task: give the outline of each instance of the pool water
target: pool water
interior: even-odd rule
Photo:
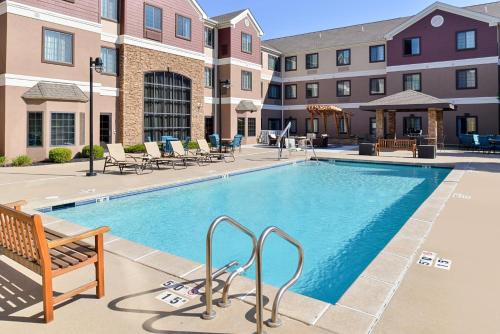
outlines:
[[[281,228],[302,243],[305,255],[304,268],[301,278],[290,290],[334,304],[361,273],[449,173],[449,169],[376,164],[337,162],[307,163],[295,164],[174,188],[126,197],[106,202],[53,211],[54,216],[92,228],[104,225],[110,226],[114,235],[205,264],[205,240],[208,227],[215,218],[221,215],[229,215],[248,227],[258,236],[267,226],[274,225]],[[294,273],[298,259],[296,248],[272,234],[265,245],[263,259],[263,278],[266,283],[278,287],[285,283]],[[251,243],[247,236],[241,235],[228,225],[221,225],[214,236],[214,262],[217,267],[236,259],[241,263],[246,263],[250,253]],[[246,275],[254,279],[254,266]]]

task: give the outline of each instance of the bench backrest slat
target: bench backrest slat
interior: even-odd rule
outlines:
[[[377,143],[380,148],[393,149],[413,149],[416,145],[416,140],[414,139],[378,139]]]

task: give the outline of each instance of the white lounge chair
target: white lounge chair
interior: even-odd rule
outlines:
[[[198,139],[197,141],[198,145],[198,149],[197,154],[203,157],[208,158],[212,163],[212,158],[215,158],[219,160],[222,159],[226,162],[228,162],[226,159],[227,156],[231,156],[233,158],[233,162],[235,160],[234,156],[234,152],[232,150],[227,153],[228,154],[216,152],[211,151],[207,141],[204,139]]]
[[[146,152],[145,158],[149,159],[152,164],[156,164],[159,170],[161,164],[166,164],[167,166],[170,162],[174,168],[175,158],[168,157],[164,157],[161,152],[156,142],[146,142],[145,144]]]
[[[121,143],[117,144],[107,144],[108,155],[105,159],[103,174],[105,173],[107,167],[112,166],[116,166],[120,169],[120,174],[123,174],[123,170],[128,168],[135,170],[136,174],[143,174],[144,170],[148,167],[150,167],[152,172],[151,163],[146,159],[136,157],[126,154],[122,144]]]
[[[179,141],[172,141],[170,142],[172,149],[173,157],[183,162],[184,166],[187,166],[187,162],[196,162],[199,166],[201,162],[205,161],[205,162],[209,160],[207,157],[203,157],[193,154],[189,151],[186,152],[181,142]],[[174,163],[174,167],[175,169],[175,165]]]

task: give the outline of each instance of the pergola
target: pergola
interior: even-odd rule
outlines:
[[[384,138],[384,116],[387,111],[388,117],[387,121],[388,125],[388,133],[395,136],[396,132],[396,112],[418,112],[427,111],[428,115],[428,138],[436,141],[436,143],[442,143],[444,137],[443,118],[443,111],[455,110],[456,106],[448,101],[415,91],[411,90],[407,90],[396,94],[372,101],[360,106],[360,110],[372,111],[376,112],[376,135],[377,139]]]
[[[327,120],[330,115],[334,118],[335,123],[338,135],[340,135],[340,123],[341,119],[346,118],[346,124],[348,135],[350,135],[350,125],[352,113],[351,112],[347,112],[335,105],[308,105],[307,110],[310,114],[311,124],[314,124],[314,116],[322,116],[324,125],[324,132],[327,133]]]

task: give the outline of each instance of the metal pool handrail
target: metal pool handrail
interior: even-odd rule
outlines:
[[[252,239],[253,246],[251,255],[249,259],[245,264],[229,275],[224,287],[223,297],[220,306],[225,307],[229,306],[228,298],[228,294],[230,286],[235,277],[243,273],[254,263],[256,256],[257,239],[253,233],[249,229],[242,225],[232,218],[228,216],[220,216],[214,220],[209,229],[206,238],[206,273],[205,296],[206,310],[202,315],[202,319],[209,320],[216,318],[216,313],[213,309],[212,301],[213,287],[212,260],[212,245],[213,235],[216,229],[221,223],[226,222],[247,235]],[[234,263],[235,261],[230,262]]]
[[[264,231],[260,237],[257,245],[256,278],[256,316],[257,334],[263,334],[263,309],[262,278],[262,258],[263,248],[266,238],[273,232],[296,247],[299,255],[299,259],[296,272],[290,280],[279,289],[274,300],[271,319],[266,323],[270,327],[279,327],[282,323],[278,316],[278,311],[281,300],[285,292],[296,283],[300,276],[303,269],[304,253],[301,244],[285,232],[277,227],[271,226]]]

